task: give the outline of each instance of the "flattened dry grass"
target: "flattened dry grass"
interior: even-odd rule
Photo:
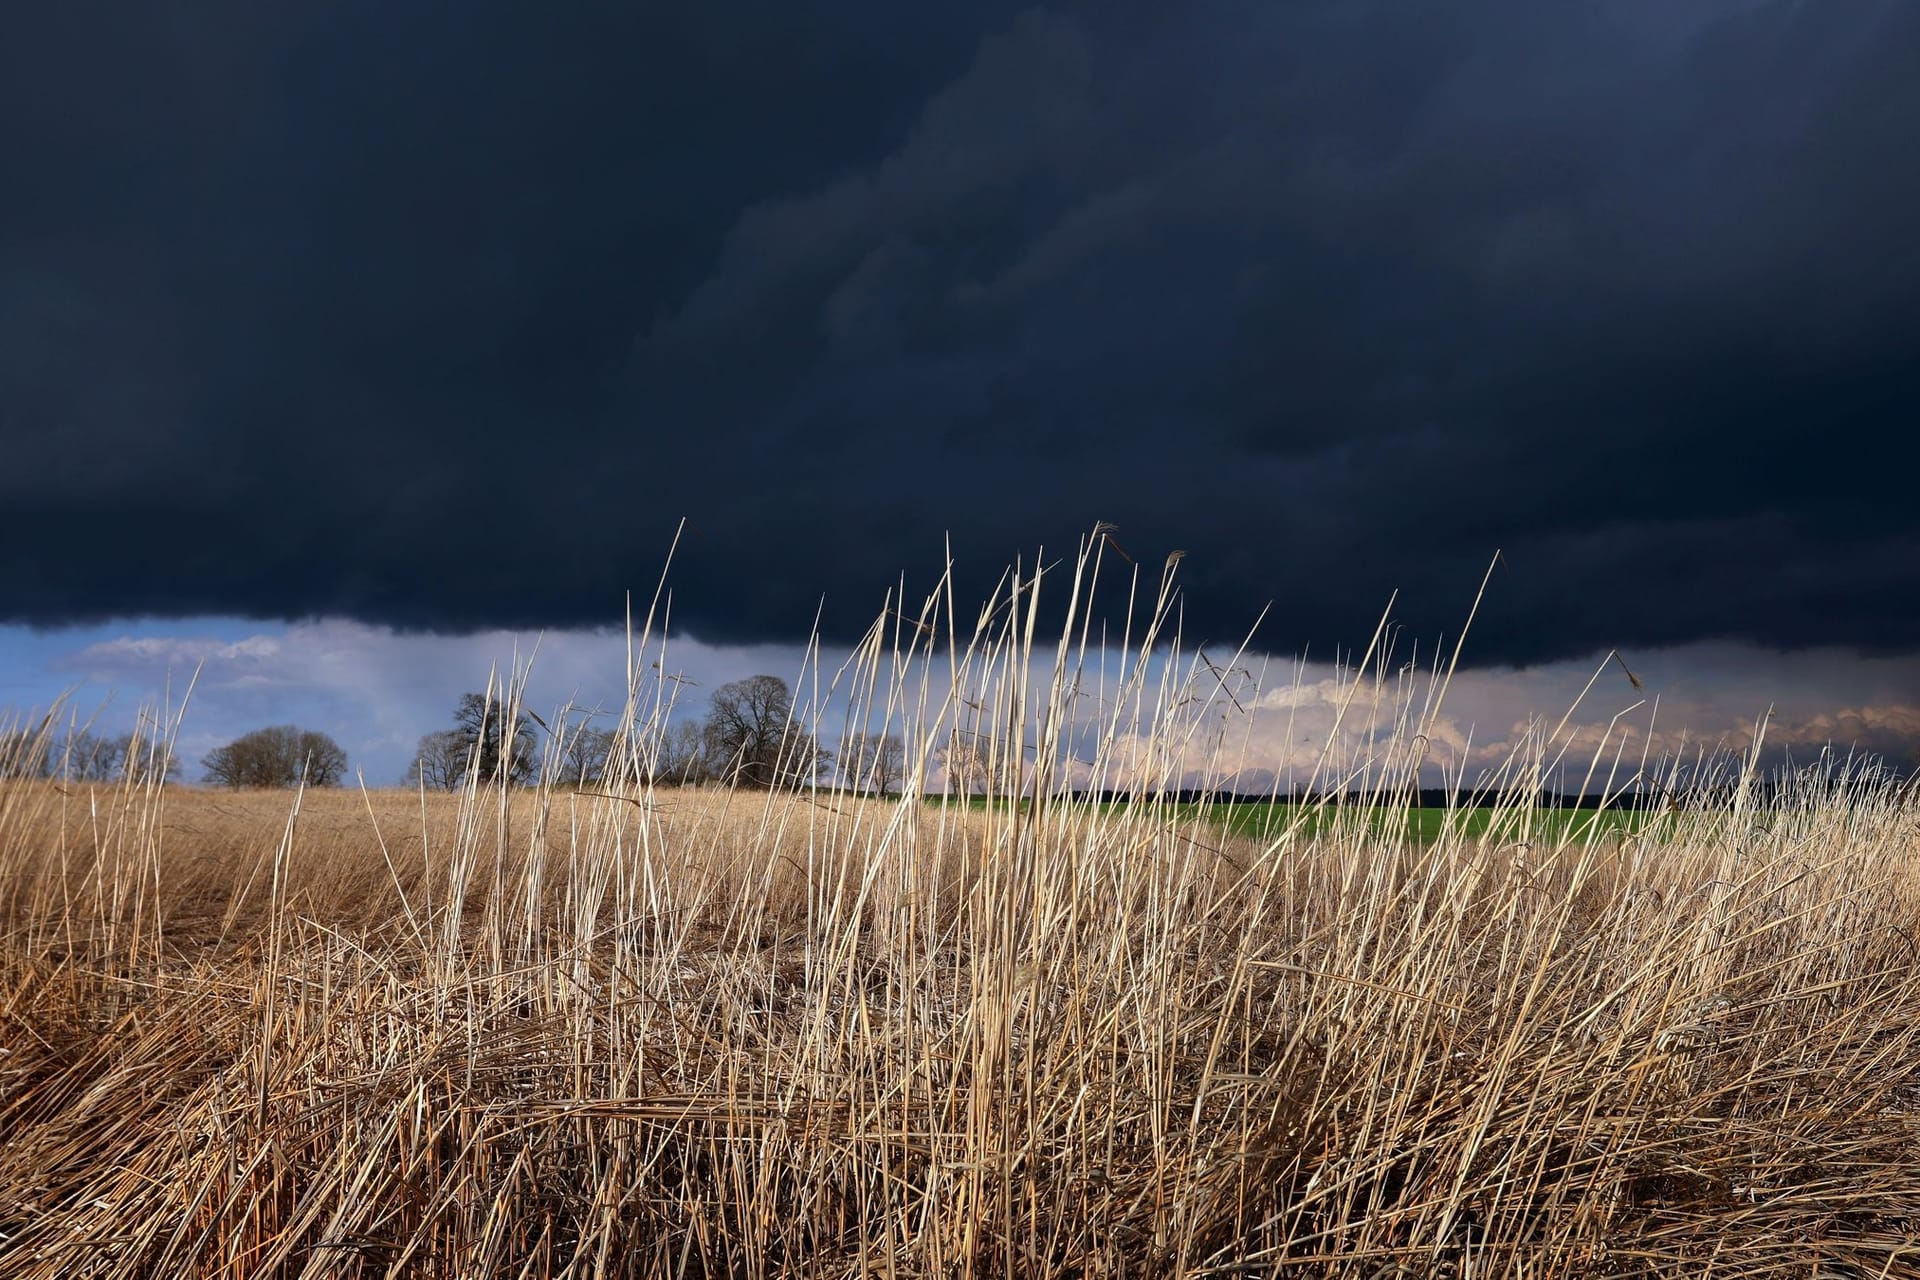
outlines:
[[[1009,748],[986,807],[637,787],[609,797],[555,792],[220,794],[136,784],[93,791],[16,783],[0,787],[0,1268],[6,1277],[481,1276],[1900,1276],[1920,1271],[1920,984],[1915,983],[1916,815],[1877,774],[1832,775],[1754,807],[1674,812],[1636,835],[1529,845],[1488,835],[1392,841],[1363,822],[1253,844],[1144,796],[1119,811],[1050,794]],[[1032,665],[1016,603],[956,669],[956,699],[989,705]],[[969,731],[1045,737],[1045,709],[1069,706],[1064,678],[1006,721]],[[1149,728],[1178,729],[1170,699],[1144,698]],[[924,745],[952,722],[904,720]]]

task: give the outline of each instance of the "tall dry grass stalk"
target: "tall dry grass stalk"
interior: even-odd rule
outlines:
[[[623,749],[630,784],[601,793],[198,793],[133,778],[117,788],[0,783],[0,1274],[9,1277],[504,1276],[1894,1276],[1920,1273],[1920,1010],[1915,817],[1879,774],[1841,769],[1764,793],[1732,762],[1733,803],[1668,812],[1632,836],[1542,836],[1532,807],[1509,801],[1484,836],[1459,823],[1421,844],[1347,807],[1249,841],[1156,790],[1200,754],[1223,776],[1239,764],[1214,712],[1238,699],[1228,663],[1182,657],[1171,575],[1140,585],[1096,537],[1067,565],[1011,574],[979,613],[960,613],[947,582],[916,612],[891,604],[851,663],[806,681],[812,726],[902,732],[914,795],[957,741],[980,762],[977,803],[661,788],[643,782],[677,689],[650,624],[635,632]],[[1404,801],[1414,789],[1447,672],[1407,686],[1376,647],[1357,667],[1345,713],[1386,726],[1300,782]],[[1524,785],[1565,769],[1559,729],[1510,761],[1502,781]],[[1136,604],[1104,636],[1094,586],[1118,575]],[[1650,762],[1593,758],[1596,781],[1660,783]],[[1085,798],[1102,787],[1136,791],[1124,808]]]

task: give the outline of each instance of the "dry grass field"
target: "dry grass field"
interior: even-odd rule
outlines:
[[[0,1274],[10,1278],[775,1276],[1884,1277],[1920,1275],[1920,817],[1870,770],[1669,814],[1638,833],[1529,845],[1501,832],[1392,841],[1364,820],[1251,844],[1186,808],[1147,800],[1116,810],[1048,794],[1029,759],[997,775],[1027,803],[954,804],[713,790],[226,793],[157,786],[0,786]],[[1036,656],[1015,595],[964,654],[937,653],[974,704],[1012,708],[995,732],[1046,734],[1070,694],[1026,685]],[[1134,704],[1147,734],[1177,726],[1171,701],[1146,689]],[[871,696],[925,743],[943,721]],[[906,687],[895,639],[866,688]],[[1102,705],[1127,704],[1125,671]]]

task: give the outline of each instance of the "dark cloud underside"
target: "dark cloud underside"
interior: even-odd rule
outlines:
[[[793,637],[826,595],[829,632],[854,633],[902,571],[928,586],[949,531],[970,574],[1112,519],[1136,556],[1187,549],[1188,628],[1227,637],[1273,600],[1272,642],[1323,646],[1363,638],[1392,587],[1416,633],[1456,628],[1495,546],[1508,555],[1472,650],[1484,662],[1729,636],[1775,645],[1920,651],[1920,448],[1920,171],[1907,154],[1920,117],[1920,10],[1906,3],[1252,4],[1006,6],[529,6],[42,6],[0,41],[0,361],[1,504],[17,531],[0,549],[0,610],[35,623],[132,613],[339,614],[429,628],[609,621],[625,589],[649,590],[679,516],[694,520],[674,598],[679,620],[710,639]]]

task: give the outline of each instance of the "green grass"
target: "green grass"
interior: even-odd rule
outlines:
[[[1404,835],[1417,844],[1432,844],[1448,834],[1473,841],[1494,833],[1509,842],[1548,845],[1623,837],[1647,831],[1662,818],[1660,812],[1611,809],[1534,808],[1475,806],[1452,809],[1355,803],[1303,804],[1288,802],[1192,803],[1168,803],[1162,807],[1166,820],[1177,825],[1206,822],[1230,834],[1264,842],[1279,838],[1296,825],[1295,835],[1304,838],[1363,833],[1376,839]],[[1096,806],[1102,813],[1119,814],[1129,810],[1129,802],[1117,801]],[[987,812],[989,800],[976,796],[965,799],[966,807],[975,812]],[[941,797],[928,797],[931,804],[947,803]],[[1004,810],[1004,801],[995,801],[995,809]]]
[[[1493,832],[1516,841],[1549,844],[1635,834],[1659,817],[1658,813],[1609,809],[1463,807],[1455,809],[1344,804],[1314,805],[1276,802],[1177,806],[1181,818],[1203,817],[1236,835],[1263,840],[1275,839],[1297,824],[1299,834],[1316,837],[1344,830],[1362,829],[1375,836],[1405,835],[1420,844],[1431,844],[1447,833],[1474,840]]]

